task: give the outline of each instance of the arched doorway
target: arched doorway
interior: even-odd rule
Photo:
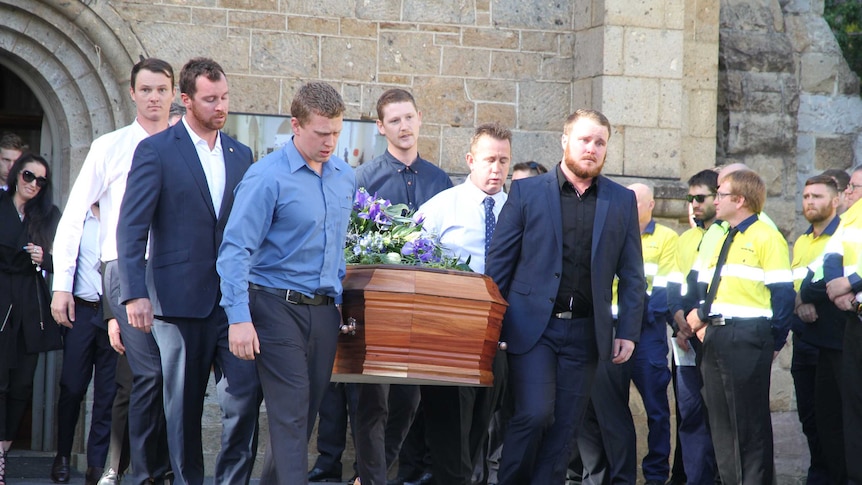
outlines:
[[[53,165],[56,205],[63,207],[70,188],[93,139],[129,122],[133,115],[125,89],[133,57],[115,32],[129,31],[121,25],[109,26],[105,18],[116,19],[109,14],[97,13],[82,2],[15,0],[0,0],[0,88],[0,131],[13,131],[22,135],[30,145],[30,149],[45,156]],[[32,450],[52,450],[55,445],[56,390],[60,364],[59,353],[49,353],[42,357],[34,384],[32,425],[23,432]],[[136,52],[143,52],[133,40],[125,39]]]

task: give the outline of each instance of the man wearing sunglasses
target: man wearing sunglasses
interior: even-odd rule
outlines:
[[[691,328],[686,321],[682,303],[685,282],[697,257],[703,234],[715,223],[716,215],[714,202],[718,175],[714,170],[708,169],[693,175],[688,181],[688,192],[686,199],[690,204],[695,226],[684,232],[679,238],[674,271],[669,279],[668,288],[668,304],[673,317],[674,387],[677,409],[677,451],[674,458],[674,475],[671,479],[672,484],[710,485],[714,483],[716,470],[715,457],[701,393],[703,381],[695,360],[685,358],[686,354],[699,356],[703,353],[700,341],[695,338]],[[678,460],[682,464],[686,480],[676,474]]]
[[[120,303],[116,235],[121,201],[126,188],[126,179],[135,149],[142,140],[167,128],[168,109],[175,90],[173,69],[166,61],[148,57],[132,67],[129,94],[136,107],[136,119],[127,126],[95,139],[74,183],[56,233],[53,249],[55,269],[53,284],[52,315],[58,323],[79,332],[91,330],[86,323],[76,323],[75,299],[72,292],[77,269],[76,262],[88,212],[93,203],[100,206],[99,246],[105,297],[103,307],[107,329],[108,339],[92,338],[92,355],[104,355],[105,350],[121,354],[115,364],[95,362],[93,431],[88,444],[88,466],[86,484],[95,484],[101,474],[110,442],[111,459],[99,485],[117,484],[129,458],[121,457],[126,433],[125,416],[128,416],[128,439],[134,451],[130,457],[135,476],[126,476],[125,483],[144,483],[149,480],[164,480],[170,473],[162,407],[161,366],[157,365],[158,349],[151,335],[128,327],[125,310]],[[69,458],[61,450],[51,473],[62,483],[68,480]],[[117,398],[112,417],[108,403],[114,402],[116,390],[115,377],[131,395]],[[105,424],[111,422],[110,436]],[[85,365],[82,361],[67,365]],[[89,354],[80,351],[81,359]]]

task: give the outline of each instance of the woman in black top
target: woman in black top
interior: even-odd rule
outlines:
[[[33,154],[24,154],[13,164],[7,179],[8,191],[0,191],[0,485],[5,485],[6,454],[19,427],[32,391],[32,384],[39,352],[55,345],[51,342],[60,334],[50,316],[47,286],[42,271],[53,272],[53,264],[50,251],[60,214],[52,202],[49,166],[45,159]]]

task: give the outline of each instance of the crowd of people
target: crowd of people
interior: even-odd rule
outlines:
[[[197,57],[185,63],[176,80],[170,63],[150,57],[132,67],[129,91],[137,116],[131,124],[95,139],[75,181],[63,212],[53,205],[51,165],[11,133],[0,138],[0,485],[6,485],[8,453],[30,397],[38,353],[63,348],[56,455],[49,474],[54,483],[70,482],[72,448],[80,407],[92,379],[94,385],[92,418],[86,441],[86,485],[203,484],[205,473],[201,425],[207,381],[214,372],[222,421],[221,446],[214,469],[215,484],[249,484],[257,451],[260,403],[266,401],[270,433],[260,483],[289,485],[341,481],[348,416],[356,449],[352,483],[366,485],[559,484],[576,474],[584,484],[635,484],[638,478],[636,432],[629,405],[630,383],[641,395],[648,418],[648,450],[640,465],[646,484],[770,484],[776,481],[769,399],[771,365],[793,328],[793,374],[800,420],[811,451],[808,484],[862,484],[862,333],[859,319],[862,284],[862,166],[851,174],[834,169],[808,179],[802,192],[803,214],[811,225],[789,251],[785,238],[763,211],[767,189],[760,175],[740,163],[698,173],[687,181],[692,227],[681,235],[655,221],[653,187],[639,183],[625,187],[601,174],[613,128],[600,111],[579,109],[563,122],[561,161],[549,169],[534,161],[512,164],[512,132],[497,121],[476,126],[465,155],[469,175],[459,184],[418,152],[422,115],[412,94],[403,89],[387,89],[377,101],[377,128],[388,144],[384,154],[354,169],[334,154],[346,108],[339,92],[325,82],[307,82],[297,90],[290,106],[292,139],[255,163],[250,149],[222,131],[230,108],[229,78],[215,60]],[[500,337],[509,347],[495,356],[492,388],[330,383],[341,314],[345,232],[359,187],[424,215],[423,229],[438,237],[447,253],[492,278],[508,302]],[[674,382],[677,448],[671,460],[671,411],[666,391]],[[319,417],[318,458],[309,471],[307,443]]]

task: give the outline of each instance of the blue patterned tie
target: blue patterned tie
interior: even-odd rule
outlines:
[[[485,210],[485,253],[487,254],[495,227],[496,221],[493,212],[495,202],[492,197],[488,196],[484,200],[483,202]]]

